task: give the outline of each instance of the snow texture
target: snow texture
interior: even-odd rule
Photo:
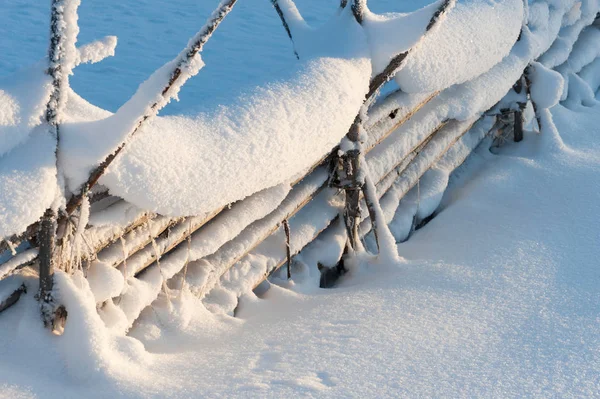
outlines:
[[[159,118],[143,129],[128,147],[126,155],[118,158],[101,181],[111,192],[144,209],[174,216],[204,213],[244,198],[264,188],[292,181],[316,163],[334,147],[346,133],[363,101],[370,73],[370,63],[363,59],[352,61],[329,58],[319,58],[300,65],[289,80],[274,83],[240,99],[236,106],[222,107],[209,114],[200,114],[196,118],[178,117]],[[99,132],[107,128],[106,121],[101,121],[96,124],[71,125],[65,128],[65,145],[72,155],[64,169],[72,171],[87,170],[75,157],[86,160],[95,158],[85,153],[98,147]],[[77,148],[70,147],[70,142],[77,143]]]
[[[336,290],[318,290],[317,262],[335,265],[345,244],[342,223],[330,224],[343,205],[334,189],[323,190],[290,220],[292,252],[310,245],[294,259],[292,281],[277,279],[257,297],[250,291],[286,256],[283,229],[271,230],[327,179],[327,170],[318,169],[311,180],[296,187],[268,218],[251,223],[253,217],[268,213],[288,193],[286,184],[278,188],[280,196],[273,195],[245,210],[249,200],[236,204],[203,236],[201,231],[193,245],[197,256],[216,250],[207,260],[195,262],[188,272],[214,288],[200,302],[179,277],[187,256],[164,260],[136,278],[124,278],[120,270],[99,264],[70,276],[58,271],[55,281],[57,297],[66,307],[69,316],[64,336],[51,336],[40,324],[36,272],[28,267],[0,282],[0,301],[25,282],[29,292],[0,316],[0,396],[15,397],[183,397],[200,392],[207,396],[240,397],[395,397],[489,397],[594,397],[598,394],[600,283],[596,271],[598,224],[592,216],[600,213],[598,197],[600,145],[598,141],[600,63],[577,49],[586,42],[584,26],[598,10],[598,1],[553,0],[531,2],[521,38],[506,57],[469,81],[449,87],[433,98],[431,93],[395,95],[388,105],[399,106],[398,118],[409,115],[403,106],[421,104],[423,109],[367,155],[371,177],[377,181],[437,128],[443,128],[415,157],[406,174],[381,201],[382,211],[398,241],[413,236],[397,248],[406,261],[400,265],[376,262],[367,255],[354,259]],[[10,220],[17,213],[0,210],[1,234],[22,227],[53,194],[56,186],[52,140],[33,123],[32,128],[13,130],[19,137],[9,138],[0,157],[0,201],[26,216],[21,220]],[[459,171],[449,174],[483,138],[492,118],[485,118],[465,135],[463,130],[504,96],[531,62],[550,49],[543,65],[548,68],[567,63],[571,47],[576,53],[564,105],[554,105],[560,93],[559,76],[535,63],[535,96],[545,108],[541,108],[542,135],[529,134],[520,145],[507,145],[491,153],[484,144]],[[120,200],[89,220],[98,236],[107,237],[145,211]],[[70,92],[65,117],[67,123],[90,124],[113,116]],[[6,91],[0,94],[2,126],[16,126],[18,115],[34,115],[35,101],[26,108],[18,97],[23,93]],[[385,135],[392,122],[371,124],[366,148]],[[267,234],[269,238],[225,272],[222,268]],[[434,213],[438,215],[428,224],[414,233],[413,223]],[[170,121],[159,118],[148,129],[169,125]],[[158,217],[152,229],[173,219]],[[302,171],[289,169],[286,182]],[[236,319],[207,311],[235,313]],[[264,169],[265,176],[281,171]],[[415,188],[413,181],[424,172]],[[365,64],[365,77],[372,72]]]
[[[404,67],[396,76],[396,82],[403,91],[411,93],[418,92],[431,92],[444,89],[452,85],[462,83],[479,76],[501,61],[510,51],[519,36],[523,11],[523,0],[494,1],[490,0],[469,0],[459,2],[447,15],[437,28],[425,36],[423,40],[409,56]]]
[[[532,101],[541,109],[546,109],[551,108],[556,105],[559,101],[563,92],[564,80],[561,74],[553,70],[547,68],[542,64],[537,62],[531,63],[529,75],[531,80],[531,85],[530,89]]]
[[[24,232],[27,227],[38,220],[47,208],[51,206],[57,194],[55,155],[56,139],[49,135],[46,128],[41,124],[34,131],[29,139],[12,150],[0,159],[0,237],[8,237],[14,234]]]

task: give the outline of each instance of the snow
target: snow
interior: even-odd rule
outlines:
[[[596,58],[600,57],[600,29],[593,26],[590,26],[583,30],[574,45],[572,51],[569,56],[568,62],[563,65],[568,67],[570,72],[578,73],[587,65],[593,62]]]
[[[239,96],[236,103],[191,117],[160,118],[144,127],[101,180],[114,194],[143,209],[173,216],[202,214],[244,198],[261,189],[292,181],[313,165],[338,143],[360,103],[366,90],[369,62],[365,58],[366,45],[362,43],[360,28],[353,20],[348,9],[317,29],[293,22],[298,50],[310,56],[286,72],[288,76]],[[476,53],[481,62],[465,64],[483,68],[479,72],[460,66],[445,69],[467,73],[462,77],[445,78],[436,72],[439,88],[481,75],[465,84],[452,86],[443,98],[453,98],[445,117],[467,120],[491,107],[503,96],[538,49],[535,45],[547,36],[524,33],[525,38],[514,47],[509,55],[499,63],[513,41],[511,23],[516,33],[520,28],[510,12],[522,13],[520,1],[515,8],[506,2],[493,8],[490,3],[475,1],[458,5],[449,12],[449,16],[418,45],[401,74],[410,71],[410,60],[419,60],[419,53],[427,61],[442,59],[437,48],[428,51],[427,40],[442,32],[444,26],[466,26],[471,24],[452,23],[452,18],[467,18],[473,10],[482,15],[501,16],[510,20],[508,34],[501,35],[495,46],[473,45],[478,49],[494,49],[493,54]],[[61,149],[58,160],[69,188],[74,192],[86,178],[88,172],[119,145],[155,103],[160,108],[178,89],[163,99],[160,94],[177,60],[157,71],[117,113],[112,114],[92,106],[72,92],[69,96],[69,105],[61,131]],[[431,7],[406,16],[384,17],[369,14],[367,33],[371,32],[371,43],[377,36],[377,29],[385,31],[393,28],[385,25],[395,18],[412,18],[413,23],[432,13]],[[302,43],[314,42],[316,37],[328,38],[311,54]],[[95,45],[103,55],[110,53],[115,40],[107,39],[107,43]],[[323,52],[332,48],[338,49],[333,54],[351,59],[323,58]],[[195,74],[203,63],[196,57],[187,77]],[[340,37],[354,36],[351,46],[339,46]],[[443,34],[446,40],[461,34],[477,36],[467,32]],[[14,111],[10,111],[6,120],[12,123]],[[588,18],[593,7],[589,6],[583,19]],[[231,187],[226,193],[220,191],[221,186]],[[463,100],[470,90],[471,101]],[[418,76],[426,75],[420,66]],[[314,139],[306,140],[307,131]],[[491,71],[480,73],[495,64]],[[197,158],[197,153],[210,154]],[[507,24],[502,20],[495,26]]]
[[[378,253],[378,262],[385,264],[393,264],[399,262],[399,257],[396,246],[396,241],[389,229],[387,225],[387,221],[378,199],[375,185],[372,179],[371,173],[367,169],[367,177],[365,181],[365,195],[376,200],[369,204],[373,210],[373,218],[381,223],[376,223],[374,231],[375,231],[377,235],[379,252]]]
[[[38,253],[38,248],[32,248],[17,254],[9,260],[1,265],[0,266],[0,278],[2,279],[11,274],[17,267],[30,261],[36,258]]]
[[[442,5],[443,1],[437,1],[427,6],[410,14],[384,14],[380,15],[370,12],[366,12],[363,24],[364,30],[369,42],[373,67],[374,75],[383,71],[384,69],[395,56],[412,48],[426,32],[426,28],[430,22],[434,14]]]
[[[574,44],[578,39],[582,30],[593,22],[600,8],[600,3],[596,0],[584,0],[575,2],[566,0],[556,8],[567,11],[563,18],[563,23],[566,16],[567,24],[562,26],[558,33],[558,38],[547,51],[540,57],[539,61],[548,67],[552,68],[558,66],[567,60],[573,48]],[[579,17],[576,21],[570,24],[569,6],[576,8],[580,8]]]
[[[510,51],[519,36],[523,11],[523,0],[507,0],[498,2],[489,0],[469,0],[459,2],[454,8],[448,11],[447,15],[437,28],[425,36],[408,58],[404,67],[396,77],[396,82],[403,91],[411,93],[418,92],[432,92],[465,82],[482,74],[501,61]]]
[[[576,74],[569,74],[569,82],[566,99],[563,102],[564,106],[574,109],[580,106],[593,106],[596,101],[594,92],[588,83]]]
[[[532,101],[541,109],[549,109],[556,105],[559,101],[563,92],[564,80],[561,74],[553,70],[546,68],[542,63],[535,62],[530,65],[529,73],[531,81],[531,85],[530,89]]]
[[[0,318],[2,339],[4,395],[80,396],[84,390],[89,397],[187,396],[200,392],[208,396],[407,396],[558,396],[594,397],[600,388],[596,377],[598,369],[597,346],[600,285],[593,261],[597,256],[597,223],[588,216],[599,212],[597,194],[600,142],[588,132],[598,125],[598,108],[575,112],[558,106],[552,112],[568,148],[551,155],[537,150],[545,136],[527,135],[523,144],[506,146],[496,156],[481,148],[453,180],[437,217],[398,248],[406,261],[401,267],[362,266],[335,290],[317,290],[308,270],[294,274],[295,283],[284,289],[275,285],[262,297],[245,296],[234,318],[208,313],[195,298],[174,293],[169,303],[165,298],[142,317],[127,339],[112,334],[97,336],[94,301],[73,301],[88,304],[80,309],[72,308],[74,322],[87,327],[76,334],[91,334],[96,344],[92,349],[76,338],[53,337],[42,331],[36,304],[29,294]],[[73,289],[61,280],[66,298]]]
[[[55,158],[55,139],[49,135],[45,127],[41,126],[35,129],[28,140],[11,151],[0,159],[0,237],[8,237],[13,234],[23,232],[31,224],[38,220],[44,212],[53,202],[57,193]]]
[[[123,290],[125,281],[122,273],[111,265],[107,265],[106,263],[95,261],[87,271],[86,278],[95,299],[95,303],[101,304],[110,299],[119,296]]]
[[[587,66],[582,69],[580,76],[587,84],[591,88],[594,93],[597,93],[600,88],[600,56],[594,62]]]
[[[372,70],[363,45],[341,48],[336,60],[304,49],[303,37],[322,38],[324,48],[340,40],[330,33],[342,26],[359,37],[346,9],[328,22],[304,12],[308,27],[294,24],[301,61],[257,89],[233,90],[239,100],[194,116],[158,117],[134,140],[112,173],[130,173],[131,203],[111,196],[84,210],[80,221],[93,245],[116,238],[134,220],[141,224],[71,276],[58,272],[55,280],[57,297],[69,312],[64,336],[52,336],[40,323],[36,271],[28,266],[0,282],[0,302],[24,283],[28,290],[16,305],[0,314],[0,397],[53,397],[297,397],[596,397],[599,391],[600,279],[596,268],[599,206],[600,144],[598,140],[600,68],[589,23],[600,7],[597,1],[553,0],[532,3],[520,38],[501,58],[490,45],[485,71],[460,67],[434,81],[441,92],[394,93],[372,113],[397,117],[367,121],[368,176],[380,185],[367,187],[371,194],[384,195],[376,212],[390,223],[379,260],[367,253],[347,260],[348,270],[334,290],[318,290],[318,263],[335,266],[345,245],[344,227],[338,216],[344,200],[334,188],[321,188],[330,172],[322,166],[290,190],[290,184],[334,146],[345,132],[335,124],[318,132],[315,123],[334,111],[355,116]],[[0,154],[0,238],[34,221],[56,197],[55,141],[39,123],[40,91],[25,99],[22,78],[7,78],[1,91],[0,132],[6,152]],[[143,112],[165,70],[117,115],[94,106],[70,90],[65,116],[70,145],[87,147],[78,158],[61,157],[61,165],[72,169],[67,183],[76,188],[83,171],[99,159],[120,136],[138,111]],[[538,105],[541,135],[526,131],[523,143],[490,148],[491,139],[484,139],[495,119],[482,114],[504,97],[503,104],[516,100],[511,88],[527,66],[531,66],[532,95]],[[170,233],[155,240],[152,255],[172,245],[177,235],[190,229],[186,222],[205,223],[207,212],[235,202],[194,234],[188,248],[185,244],[142,271],[149,258],[142,249],[139,261],[113,266],[170,225]],[[291,228],[292,280],[276,275],[251,292],[285,257],[284,219]],[[114,42],[109,39],[79,50],[79,61],[100,59],[114,51]],[[338,91],[322,94],[332,106],[319,108],[311,102],[313,76],[320,91],[334,84]],[[21,248],[16,258],[1,266],[0,275],[10,274],[21,260],[33,260],[36,249]],[[174,186],[163,195],[158,188],[139,188],[156,178],[148,170]],[[463,1],[453,11],[467,5],[506,7],[508,2]],[[185,214],[192,209],[196,216],[186,219],[155,215],[152,210]],[[276,107],[265,121],[250,113],[267,105]],[[370,16],[381,23],[405,16]],[[225,132],[210,125],[211,118],[227,125]],[[193,187],[188,183],[201,176],[213,178]],[[78,138],[76,126],[94,127]],[[183,155],[184,168],[168,174]],[[352,72],[335,79],[334,67]],[[544,63],[531,62],[550,48]],[[433,214],[435,218],[415,231],[416,225]],[[366,248],[373,248],[372,236],[366,235]],[[44,80],[38,67],[30,76]],[[363,234],[370,226],[366,219],[360,227]],[[34,120],[28,127],[21,115]]]
[[[115,55],[115,51],[117,44],[117,36],[106,36],[105,38],[85,45],[78,48],[78,54],[76,60],[75,65],[79,65],[83,63],[96,63]]]
[[[39,125],[44,115],[45,109],[51,88],[51,79],[43,73],[44,66],[40,63],[20,71],[15,76],[3,77],[0,81],[0,96],[2,107],[0,107],[0,156],[4,155],[12,149],[26,141],[34,127]]]
[[[274,83],[243,96],[235,106],[221,107],[208,114],[201,114],[194,118],[178,117],[159,118],[139,133],[127,150],[127,156],[118,157],[101,181],[111,192],[144,209],[175,216],[204,213],[244,198],[264,188],[292,181],[316,163],[334,147],[346,133],[363,101],[370,74],[370,63],[364,59],[349,61],[332,58],[318,58],[302,64],[290,72],[291,78]],[[77,148],[70,147],[71,158],[64,163],[68,171],[85,170],[75,156],[85,160],[97,158],[84,153],[99,147],[92,144],[100,137],[97,132],[106,130],[105,120],[93,125],[75,124],[65,127],[65,146],[69,148],[69,139],[77,142]],[[67,173],[77,182],[81,179]],[[84,133],[89,140],[81,140]]]

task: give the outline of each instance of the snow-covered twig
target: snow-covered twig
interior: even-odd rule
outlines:
[[[296,49],[295,50],[295,46],[291,30],[283,10],[282,9],[279,3],[279,0],[271,0],[272,4],[281,20],[282,24],[294,46],[294,53],[297,59],[300,59],[299,55]],[[292,3],[291,4],[295,6],[292,0],[288,0]]]
[[[21,295],[27,291],[25,286],[26,285],[22,284],[14,291],[7,297],[3,299],[0,299],[0,313],[9,308],[16,303],[19,299]]]
[[[353,0],[353,2],[351,8],[356,20],[359,24],[363,23],[365,13],[368,12],[367,0]]]
[[[114,56],[117,43],[117,36],[106,36],[104,38],[82,46],[77,49],[77,53],[74,65],[74,67],[85,63],[91,63],[93,64],[101,61],[108,57]]]

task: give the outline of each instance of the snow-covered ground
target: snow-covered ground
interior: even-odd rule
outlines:
[[[600,141],[596,133],[600,122],[600,105],[575,112],[559,106],[552,111],[566,146],[558,149],[551,138],[530,133],[522,144],[506,144],[496,155],[480,148],[454,176],[438,216],[398,249],[406,261],[398,265],[363,266],[334,290],[315,289],[313,279],[299,273],[292,289],[273,286],[263,298],[245,297],[235,318],[210,314],[193,298],[172,298],[173,308],[169,317],[159,303],[129,334],[140,341],[126,340],[107,343],[99,336],[88,343],[48,336],[39,322],[29,295],[0,317],[0,395],[4,397],[293,397],[600,397],[600,271],[598,267],[600,230],[597,220],[600,209]]]

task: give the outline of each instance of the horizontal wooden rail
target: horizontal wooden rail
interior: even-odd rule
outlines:
[[[420,178],[446,154],[472,127],[475,123],[471,124],[447,145],[424,170],[413,177],[402,175],[420,153],[426,149],[428,144],[434,137],[434,135],[427,137],[407,158],[408,162],[403,161],[383,177],[377,184],[377,194],[380,199],[385,194],[391,189],[394,184],[403,179],[407,179],[408,183],[400,195],[400,200],[407,194],[409,190],[415,186]],[[274,272],[287,263],[287,255],[280,258],[272,269],[266,271],[264,275],[256,280],[253,284],[253,289],[255,289]],[[340,217],[338,215],[330,221],[325,228],[318,230],[309,241],[305,245],[315,240],[335,222]],[[372,229],[361,229],[361,235],[363,236],[369,233]],[[295,248],[293,256],[297,255],[303,248]],[[363,211],[366,206],[363,199],[362,204]],[[437,132],[441,131],[441,128],[435,131]],[[367,219],[366,215],[363,220]]]
[[[232,258],[220,260],[217,273],[212,276],[203,287],[195,287],[194,291],[198,296],[203,297],[215,286],[218,281],[226,272],[274,233],[279,230],[282,222],[286,219],[290,219],[302,209],[296,209],[295,213],[283,219],[279,220],[277,224],[270,230],[268,235],[262,236],[251,245],[247,246],[243,252]],[[396,173],[400,173],[411,163],[406,161],[408,159],[413,160],[419,154],[422,149],[435,135],[441,131],[447,122],[443,122],[429,135],[425,137],[413,146],[406,155],[401,157],[400,163],[392,167],[388,173],[378,179],[378,183],[380,182],[399,168],[403,168]],[[341,202],[344,194],[340,192],[334,196]],[[335,202],[335,199],[325,197],[323,200],[326,201]],[[216,261],[212,259],[208,259],[208,263],[212,264]],[[330,221],[331,223],[337,216]]]

